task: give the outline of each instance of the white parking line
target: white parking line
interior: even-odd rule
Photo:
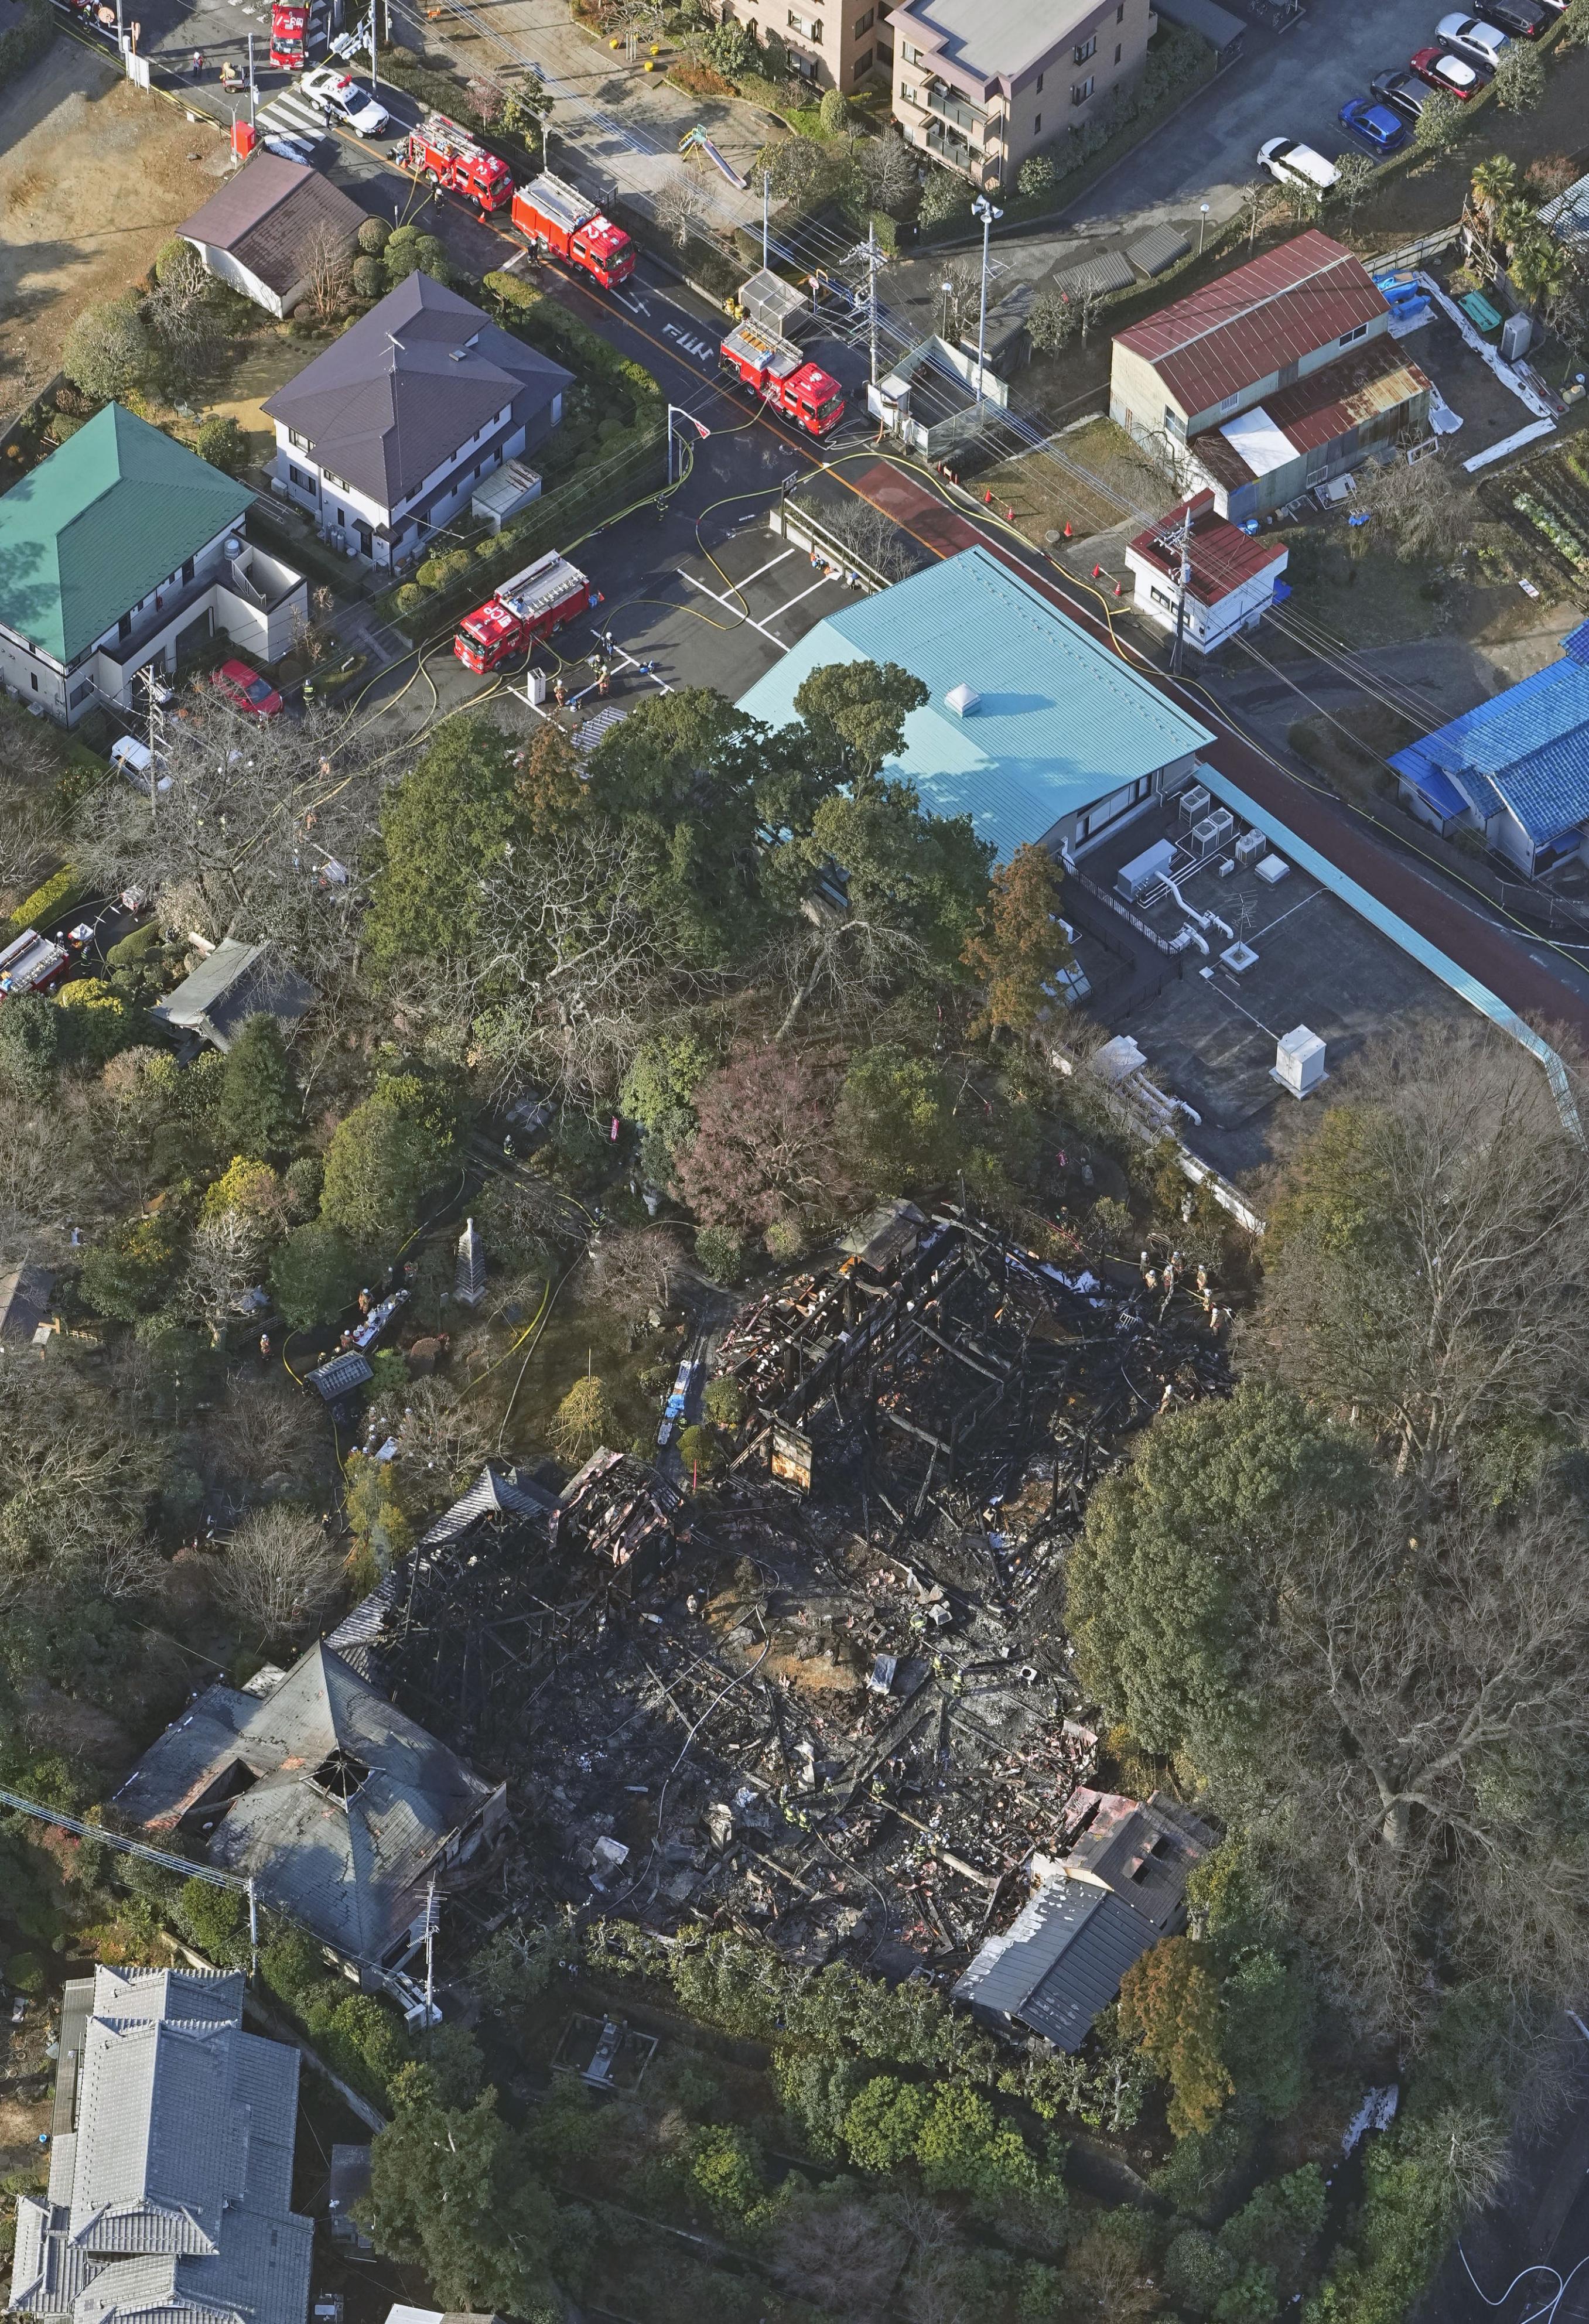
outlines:
[[[711,597],[726,610],[735,613],[739,621],[754,628],[782,652],[789,650],[784,641],[764,624],[734,606],[730,598],[713,590],[682,568],[679,568],[679,577],[688,585]]]
[[[652,666],[641,664],[623,648],[614,645],[611,650],[614,655],[622,665],[640,671],[650,678],[663,695],[670,694],[674,690],[658,677]],[[592,634],[601,638],[602,632],[593,630]]]
[[[742,589],[787,558],[799,553],[795,547],[789,547],[738,582],[736,586]],[[764,523],[764,518],[754,521]]]
[[[817,582],[798,595],[788,601],[781,610],[785,613],[824,586],[844,586],[841,581],[836,580],[832,574],[825,572]]]

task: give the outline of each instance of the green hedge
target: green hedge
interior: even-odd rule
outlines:
[[[0,37],[0,85],[17,77],[42,56],[53,40],[56,22],[49,0],[28,0],[22,21]]]
[[[661,392],[657,380],[642,366],[624,357],[568,309],[513,273],[494,270],[483,277],[483,286],[510,318],[517,333],[535,347],[587,381],[599,381],[628,401],[636,419],[646,404],[661,405]]]
[[[43,928],[69,911],[88,890],[74,868],[69,863],[41,886],[12,915],[8,924],[9,936],[14,937],[31,927]]]

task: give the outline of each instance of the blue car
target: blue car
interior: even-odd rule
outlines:
[[[1388,105],[1365,98],[1353,98],[1341,107],[1338,117],[1343,127],[1377,158],[1397,151],[1409,139],[1409,123]]]

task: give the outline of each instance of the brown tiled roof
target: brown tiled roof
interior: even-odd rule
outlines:
[[[1288,388],[1264,398],[1261,409],[1300,455],[1337,438],[1429,390],[1430,383],[1419,367],[1405,359],[1397,342],[1383,337],[1366,343]],[[1196,434],[1188,445],[1200,465],[1226,489],[1246,484],[1255,473],[1215,425]]]
[[[1251,536],[1215,512],[1213,491],[1204,491],[1173,510],[1159,523],[1145,530],[1130,543],[1131,550],[1165,575],[1179,575],[1179,545],[1166,546],[1166,539],[1191,513],[1189,592],[1202,605],[1214,605],[1287,554],[1285,545],[1272,537]]]
[[[1321,232],[1311,229],[1117,335],[1117,343],[1151,363],[1169,393],[1189,416],[1206,410],[1387,311],[1386,302],[1356,257]]]
[[[226,250],[271,290],[284,294],[306,278],[309,256],[319,234],[327,229],[339,244],[351,245],[365,213],[318,171],[266,152],[257,153],[180,229],[187,238]]]

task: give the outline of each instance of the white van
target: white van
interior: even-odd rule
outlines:
[[[1321,196],[1332,190],[1339,180],[1336,167],[1307,144],[1279,137],[1266,142],[1258,151],[1257,161],[1279,183],[1302,183]]]
[[[111,765],[124,775],[134,787],[148,796],[151,789],[151,770],[154,768],[155,761],[148,746],[135,737],[125,734],[113,744],[108,754]],[[169,773],[161,773],[155,788],[162,794],[171,789],[171,779]]]

